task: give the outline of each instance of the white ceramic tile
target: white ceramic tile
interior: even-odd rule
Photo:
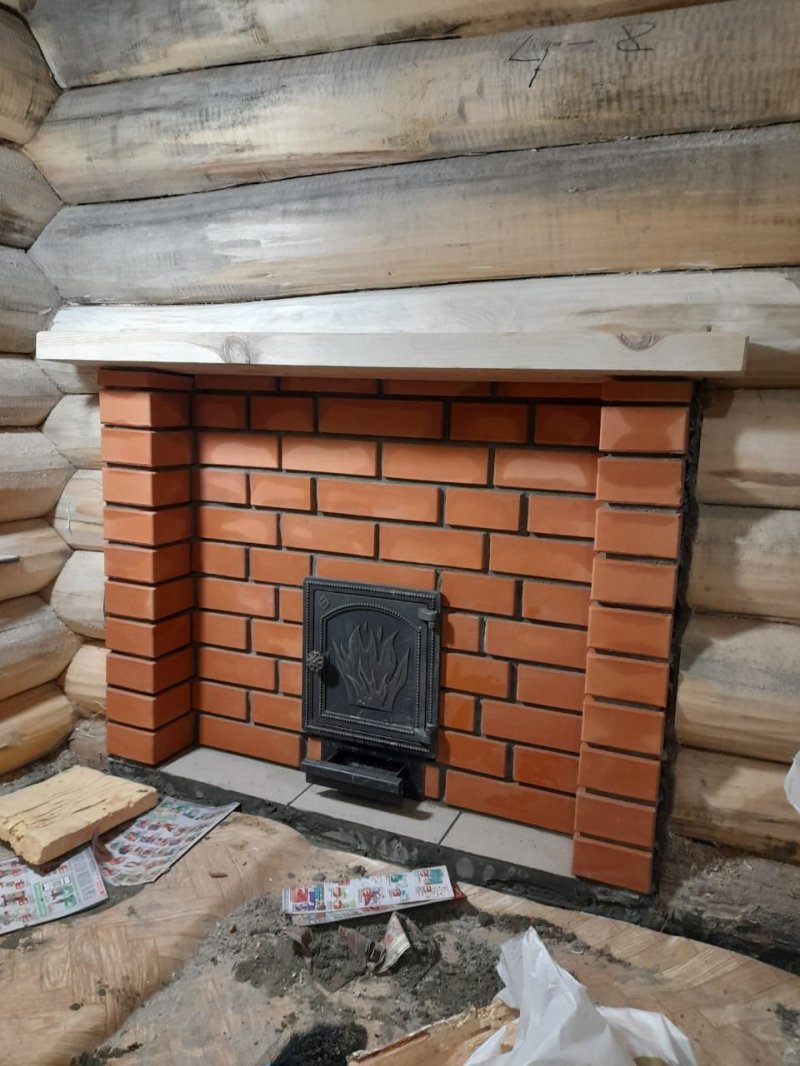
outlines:
[[[324,786],[314,785],[290,804],[295,808],[395,834],[422,841],[435,843],[440,841],[458,815],[457,811],[429,801],[412,802],[407,799],[399,809],[369,802],[358,797],[352,797]]]
[[[443,846],[452,848],[471,854],[498,860],[571,878],[572,839],[568,837],[540,829],[468,812],[462,812],[440,842]]]
[[[163,772],[199,782],[212,785],[271,802],[288,805],[308,787],[304,772],[295,769],[208,748],[198,748],[159,767]]]

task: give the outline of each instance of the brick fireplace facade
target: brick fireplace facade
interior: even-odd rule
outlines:
[[[319,753],[320,741],[301,732],[302,581],[309,575],[441,591],[443,607],[438,755],[425,774],[425,795],[461,808],[573,836],[573,871],[578,876],[643,892],[650,890],[667,707],[691,387],[690,382],[504,383],[300,378],[112,370],[101,372],[106,546],[109,752],[151,766],[195,743],[290,766]]]

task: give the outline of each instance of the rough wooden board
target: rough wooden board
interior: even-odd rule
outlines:
[[[44,781],[0,797],[0,838],[28,863],[38,865],[59,857],[90,841],[95,834],[105,832],[152,808],[158,801],[158,794],[155,788],[77,765]]]
[[[26,353],[34,351],[36,332],[47,328],[60,302],[57,292],[52,284],[24,251],[0,246],[0,352]]]
[[[387,865],[350,854],[315,847],[286,825],[234,814],[189,852],[171,872],[130,899],[69,921],[40,927],[27,934],[25,951],[0,952],[0,989],[6,1009],[0,1015],[0,1042],[15,1047],[25,1066],[58,1066],[116,1031],[137,1004],[151,995],[186,962],[220,919],[250,897],[277,893],[292,872],[299,883],[319,870],[345,869],[358,861],[371,872],[387,870]],[[493,913],[521,914],[546,920],[589,947],[578,952],[568,936],[553,948],[554,957],[584,983],[597,1002],[665,1011],[688,1032],[703,1066],[772,1066],[791,1062],[792,1040],[775,1013],[778,1003],[788,1011],[800,1010],[800,979],[731,952],[604,918],[544,906],[463,884],[472,904]],[[146,1008],[113,1037],[115,1047],[141,1040],[144,1046],[127,1056],[131,1066],[173,1066],[177,1063],[213,1061],[214,1066],[242,1066],[243,1062],[263,1062],[253,1037],[264,1038],[265,995],[215,967],[199,975],[174,1015],[148,1021]],[[376,1033],[376,1022],[364,1019],[369,1032]],[[226,878],[209,877],[209,872],[226,872]],[[78,1012],[68,1009],[74,1001],[83,1004]],[[248,1057],[237,1055],[240,1039]]]
[[[103,526],[103,502],[100,470],[78,470],[69,480],[57,502],[53,518],[54,527],[68,544],[75,549],[101,551],[104,545]]]
[[[497,1030],[517,1018],[519,1014],[497,1000],[486,1007],[471,1009],[453,1017],[436,1023],[373,1051],[357,1052],[347,1060],[352,1064],[364,1063],[383,1064],[387,1066],[418,1066],[423,1062],[434,1063],[438,1066],[460,1066]],[[513,1046],[513,1036],[509,1048]]]
[[[65,693],[81,716],[93,718],[105,714],[106,702],[106,659],[109,651],[101,645],[85,643],[78,650],[59,681]]]
[[[316,53],[372,44],[411,39],[480,35],[514,29],[626,15],[685,6],[699,0],[406,0],[402,5],[386,0],[340,0],[332,5],[326,0],[295,0],[290,4],[265,3],[261,0],[172,0],[167,18],[161,0],[128,0],[123,11],[113,0],[71,0],[68,10],[60,0],[38,0],[29,18],[50,65],[62,86],[122,80],[165,72],[308,53]]]
[[[45,684],[18,694],[0,702],[0,774],[7,774],[43,757],[68,737],[75,721],[75,714],[71,702],[55,684]]]
[[[53,443],[60,453],[76,467],[83,469],[96,469],[101,466],[100,451],[100,433],[99,398],[95,395],[64,395],[52,411],[42,426],[42,433]]]
[[[206,371],[209,367],[258,366],[273,372],[315,371],[327,374],[364,374],[465,377],[490,375],[500,380],[537,374],[561,376],[623,374],[670,374],[709,377],[737,372],[745,362],[745,337],[729,333],[618,335],[588,330],[582,332],[441,334],[399,333],[366,334],[228,333],[70,333],[63,331],[39,334],[38,353],[49,360],[156,365],[160,363]],[[89,401],[89,397],[64,396],[42,429],[58,443],[50,427],[69,425],[61,416],[62,405],[74,409],[76,400]],[[61,445],[62,452],[75,461],[92,457],[93,451],[66,449]]]
[[[781,619],[800,619],[800,556],[796,548],[800,542],[800,511],[755,507],[733,507],[705,504],[700,506],[696,537],[693,546],[688,598],[691,607],[701,611],[739,614]]]
[[[58,90],[33,36],[23,20],[0,8],[0,139],[19,144],[25,144],[36,130],[58,95]]]
[[[0,355],[0,427],[18,427],[39,426],[60,398],[61,392],[36,362],[28,357]]]
[[[760,855],[795,862],[800,861],[800,815],[788,802],[782,786],[787,768],[783,765],[734,755],[720,754],[683,748],[679,753],[674,770],[675,789],[670,826],[675,832],[696,839],[727,845]]]
[[[0,145],[0,243],[25,249],[29,246],[60,207],[61,201],[42,176],[34,163],[24,154],[9,147]]]
[[[749,339],[745,371],[735,379],[769,385],[800,384],[800,294],[797,271],[731,271],[541,278],[379,290],[240,303],[181,306],[66,306],[57,313],[50,329],[71,332],[167,331],[240,332],[360,332],[395,331],[456,333],[590,329],[631,333],[713,330],[746,334]],[[46,361],[41,364],[64,392],[98,391],[85,382],[91,368]]]
[[[0,600],[6,600],[38,592],[57,576],[70,554],[70,548],[48,522],[42,519],[30,519],[0,525],[0,558],[16,559],[0,565]]]
[[[687,628],[682,641],[676,711],[677,736],[682,745],[789,764],[800,747],[800,626],[775,624],[756,619],[695,614]]]
[[[30,595],[0,603],[0,701],[55,679],[67,665],[80,645],[80,638],[59,620],[54,611],[38,596]]]
[[[523,152],[508,152],[316,176],[164,199],[64,208],[45,229],[29,252],[65,299],[83,303],[126,302],[180,303],[268,298],[275,296],[521,276],[665,269],[732,267],[800,262],[796,225],[800,219],[800,192],[795,178],[800,160],[800,125],[780,125],[755,129]]]
[[[6,522],[45,515],[54,506],[73,469],[71,465],[39,430],[0,430],[0,514]]]
[[[102,553],[95,551],[76,551],[65,564],[46,598],[60,619],[74,631],[86,637],[102,640],[104,636],[104,592],[105,582]]]
[[[102,202],[177,194],[296,176],[444,157],[770,123],[800,118],[800,56],[795,46],[796,0],[734,0],[720,4],[657,13],[632,28],[626,18],[471,39],[391,45],[257,64],[244,64],[64,93],[26,150],[61,196],[70,203]],[[605,87],[602,107],[587,106],[600,83]]]

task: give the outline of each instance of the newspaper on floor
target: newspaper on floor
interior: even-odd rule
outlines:
[[[454,899],[455,894],[446,866],[437,866],[393,874],[295,886],[282,890],[282,909],[296,925],[316,925],[384,912],[389,912],[432,902]]]
[[[157,806],[139,816],[121,830],[115,830],[105,834],[94,842],[94,851],[103,877],[109,884],[130,886],[151,883],[164,873],[196,843],[233,811],[239,804],[233,803],[220,807],[209,807],[171,797],[164,797]]]
[[[91,848],[87,846],[66,860],[36,868],[15,857],[0,863],[0,933],[45,923],[89,908],[107,899],[107,893]]]

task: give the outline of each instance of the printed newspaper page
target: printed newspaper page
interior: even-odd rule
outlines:
[[[314,925],[372,914],[392,911],[436,901],[452,899],[455,894],[445,865],[393,874],[297,886],[284,889],[282,895],[282,911],[292,916],[295,925]]]
[[[0,933],[48,922],[89,908],[107,898],[107,893],[90,847],[86,847],[62,862],[37,868],[32,867],[17,858],[0,862]]]

